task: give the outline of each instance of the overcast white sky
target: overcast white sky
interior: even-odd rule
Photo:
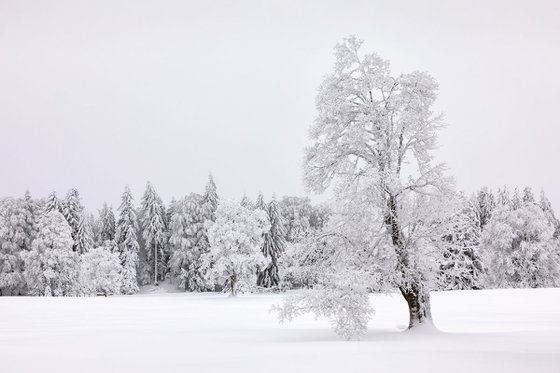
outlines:
[[[14,1],[0,0],[0,195],[22,195],[27,187],[36,196],[44,196],[54,189],[63,195],[70,186],[78,187],[88,208],[95,209],[105,200],[116,206],[126,183],[139,198],[149,178],[164,199],[201,191],[211,170],[222,196],[239,199],[245,192],[253,198],[260,189],[267,195],[303,195],[301,163],[308,129],[315,115],[314,98],[322,76],[333,68],[333,45],[351,33],[365,40],[365,48],[391,61],[394,74],[418,69],[430,72],[440,83],[439,110],[445,112],[448,126],[441,134],[438,158],[447,162],[459,188],[469,192],[483,185],[531,186],[545,189],[556,208],[560,208],[560,150],[557,144],[560,136],[560,1],[384,1]]]

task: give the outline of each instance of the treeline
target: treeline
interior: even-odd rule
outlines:
[[[4,198],[0,200],[0,295],[34,295],[55,296],[109,294],[132,294],[138,292],[140,286],[169,280],[186,291],[198,292],[228,290],[234,295],[239,291],[252,291],[256,289],[284,289],[314,286],[325,272],[335,252],[329,240],[336,227],[328,224],[329,217],[336,213],[336,208],[327,204],[313,205],[308,198],[286,196],[266,202],[261,193],[254,203],[244,196],[240,202],[220,201],[214,181],[210,176],[203,194],[193,193],[165,205],[150,182],[137,206],[128,187],[123,192],[120,205],[116,211],[105,203],[96,215],[83,208],[78,190],[71,188],[62,200],[53,192],[45,199],[33,199],[28,192],[21,198]],[[449,248],[438,252],[439,258],[426,258],[439,266],[436,290],[557,286],[560,282],[560,225],[543,191],[538,200],[528,186],[521,194],[516,189],[511,195],[505,187],[494,192],[485,187],[470,197],[459,195],[459,207],[451,222],[452,229],[440,238]],[[379,268],[371,268],[377,276],[377,288],[389,282],[391,264],[377,253]]]
[[[15,295],[73,296],[103,294],[132,294],[138,292],[139,286],[170,280],[186,291],[252,290],[253,287],[278,288],[282,286],[280,258],[285,251],[286,245],[322,227],[329,213],[325,208],[313,206],[307,198],[285,197],[278,201],[265,202],[262,193],[254,203],[245,196],[239,204],[240,210],[228,218],[227,206],[232,204],[223,200],[223,210],[218,210],[219,200],[215,183],[210,175],[203,194],[192,193],[166,206],[151,183],[147,183],[145,191],[138,205],[134,201],[131,191],[126,187],[117,210],[106,204],[95,214],[84,209],[78,189],[70,189],[64,198],[59,198],[54,191],[46,198],[34,199],[27,191],[22,198],[0,198],[0,295]],[[239,219],[244,215],[256,213],[261,221],[256,240],[240,246],[242,228],[250,227],[250,219]],[[232,235],[238,240],[228,245],[229,252],[219,252],[220,239]],[[211,227],[217,219],[226,231]]]

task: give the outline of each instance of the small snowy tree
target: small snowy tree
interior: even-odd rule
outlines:
[[[217,189],[212,175],[210,173],[209,177],[208,182],[205,188],[205,192],[203,197],[204,199],[204,215],[206,220],[213,221],[215,220],[215,214],[218,206],[219,198],[217,193]]]
[[[494,196],[491,190],[485,187],[478,191],[473,198],[473,202],[472,203],[476,217],[479,223],[480,230],[483,230],[486,225],[489,221],[491,217],[493,209],[495,208],[496,204]],[[509,203],[508,200],[499,203]],[[500,192],[499,190],[498,195],[501,196]]]
[[[556,286],[560,284],[560,253],[557,240],[554,239],[554,228],[542,210],[534,204],[526,204],[515,210],[509,210],[503,207],[496,209],[490,222],[481,236],[481,252],[486,271],[486,280],[489,287],[539,287]]]
[[[217,208],[215,222],[207,221],[208,235],[210,246],[210,251],[204,254],[202,260],[205,265],[207,278],[211,283],[223,285],[230,290],[232,296],[236,296],[240,288],[251,288],[256,283],[256,273],[264,268],[267,263],[261,252],[261,248],[263,240],[262,234],[270,229],[267,216],[263,211],[259,210],[252,211],[235,202],[229,201],[221,201]]]
[[[138,224],[131,191],[127,185],[121,199],[121,203],[119,207],[119,218],[116,227],[116,239],[123,269],[122,294],[133,294],[139,291],[138,287],[137,272],[139,244],[137,238]]]
[[[39,222],[37,238],[33,242],[31,251],[23,253],[25,268],[24,274],[30,295],[58,296],[75,295],[77,290],[78,284],[79,256],[72,250],[73,244],[71,229],[64,217],[59,212],[53,211],[44,215]]]
[[[285,249],[286,244],[285,239],[284,224],[277,205],[275,197],[272,200],[268,205],[266,211],[270,225],[270,229],[264,233],[262,251],[265,258],[269,259],[269,263],[265,269],[258,274],[257,285],[268,288],[273,287],[278,287],[280,283],[280,278],[278,268],[278,262]]]
[[[540,195],[539,205],[541,209],[545,214],[553,226],[555,230],[554,235],[555,239],[560,237],[560,221],[556,217],[551,204],[542,189]]]
[[[166,250],[167,234],[165,224],[165,208],[161,199],[150,182],[148,182],[141,203],[141,216],[142,234],[144,241],[144,251],[145,263],[143,263],[143,275],[141,279],[143,284],[149,283],[151,278],[157,286],[158,279],[163,279],[165,271],[164,252]]]
[[[118,253],[112,253],[105,247],[100,247],[90,250],[81,256],[80,275],[80,289],[82,294],[87,295],[91,295],[102,294],[106,296],[109,294],[120,294],[123,280],[123,269]]]

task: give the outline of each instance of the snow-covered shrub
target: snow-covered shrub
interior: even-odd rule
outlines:
[[[72,251],[73,242],[71,234],[72,230],[62,214],[55,210],[44,215],[39,221],[37,237],[33,242],[31,251],[22,253],[25,265],[24,275],[30,295],[58,296],[75,295],[78,283],[79,258],[77,253]]]
[[[522,206],[515,210],[504,208],[497,208],[481,236],[481,251],[486,272],[486,281],[489,287],[538,287],[557,286],[560,282],[560,256],[558,241],[554,239],[554,226],[539,206],[531,203]]]
[[[80,275],[80,285],[81,293],[85,295],[108,294],[120,294],[123,280],[122,272],[123,268],[118,253],[112,253],[105,247],[98,247],[89,251],[81,256]]]
[[[367,323],[373,313],[373,309],[369,301],[369,290],[360,273],[347,272],[344,276],[337,276],[326,284],[321,284],[310,290],[303,290],[299,293],[287,296],[283,304],[272,308],[277,311],[281,322],[286,320],[290,321],[294,318],[303,314],[311,312],[317,317],[326,317],[330,320],[336,333],[346,339],[358,339],[367,332]]]
[[[219,285],[223,285],[231,291],[231,295],[235,296],[240,288],[250,288],[256,285],[256,273],[264,268],[267,262],[261,251],[263,241],[262,234],[270,229],[268,218],[265,212],[257,209],[253,211],[233,201],[223,201],[218,204],[215,222],[207,221],[208,235],[210,246],[209,252],[203,255],[203,262],[209,282]]]

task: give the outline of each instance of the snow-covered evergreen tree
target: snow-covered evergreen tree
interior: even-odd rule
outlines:
[[[280,278],[278,268],[278,260],[283,253],[286,245],[285,238],[284,224],[274,195],[268,206],[266,211],[270,225],[270,229],[264,233],[263,241],[262,253],[269,261],[269,263],[265,269],[258,274],[257,285],[260,286],[269,288],[274,287],[278,287],[280,283]]]
[[[16,295],[24,292],[25,286],[25,282],[23,274],[23,263],[21,255],[26,251],[30,249],[32,237],[32,233],[29,227],[30,213],[26,208],[25,202],[21,199],[7,198],[2,198],[0,201],[0,295]]]
[[[52,211],[43,215],[38,224],[38,232],[37,237],[32,243],[32,251],[22,253],[25,265],[24,275],[30,295],[56,296],[75,295],[78,289],[79,258],[77,253],[73,252],[73,240],[71,235],[72,231],[63,215],[56,211]]]
[[[248,198],[246,194],[244,194],[242,198],[240,203],[243,207],[251,209],[252,207],[252,203],[250,199]]]
[[[509,210],[503,207],[496,209],[490,222],[482,234],[480,248],[486,272],[486,280],[489,287],[537,287],[558,286],[560,282],[560,252],[558,241],[554,239],[554,227],[540,207],[534,204],[525,204],[514,210]]]
[[[207,185],[206,183],[205,192],[203,197],[204,199],[204,215],[206,220],[213,221],[215,220],[215,214],[218,206],[219,198],[217,193],[217,189],[212,176],[210,173],[209,177]]]
[[[72,234],[72,238],[74,242],[73,250],[76,251],[76,239],[78,228],[84,208],[82,206],[78,190],[72,187],[68,192],[65,199],[62,204],[62,213],[71,229]]]
[[[474,204],[466,199],[462,194],[459,198],[460,207],[456,215],[451,218],[452,222],[449,226],[449,231],[445,233],[443,238],[448,247],[443,253],[443,257],[441,260],[440,288],[446,290],[462,290],[477,289],[481,287],[481,283],[480,279],[482,271],[482,264],[478,250],[481,232],[481,225],[479,219],[478,209],[479,205]]]
[[[107,240],[111,241],[115,240],[116,228],[116,224],[115,217],[112,206],[108,206],[107,203],[104,203],[103,207],[100,211],[100,233],[101,243]]]
[[[141,282],[146,284],[153,280],[157,286],[158,280],[163,280],[165,272],[164,253],[166,249],[167,238],[167,234],[165,226],[165,208],[161,199],[150,182],[148,182],[143,196],[141,202],[141,222],[142,236],[144,240],[144,247],[142,248],[144,252],[145,262],[142,263]]]
[[[110,294],[120,294],[123,286],[123,268],[121,264],[121,260],[117,252],[113,253],[105,247],[99,247],[90,250],[81,256],[80,275],[80,293],[84,295],[92,295],[103,294],[106,296]]]
[[[203,291],[206,287],[202,257],[208,251],[209,247],[205,225],[204,206],[204,200],[202,196],[193,193],[175,204],[174,213],[171,218],[170,225],[170,243],[172,250],[172,255],[170,261],[170,267],[172,275],[179,280],[179,285],[187,291]]]
[[[511,208],[514,210],[520,209],[519,208],[523,205],[521,197],[517,188],[515,188],[514,191],[511,201]]]
[[[78,229],[76,233],[75,240],[75,251],[79,254],[83,254],[87,252],[93,248],[94,241],[93,240],[93,234],[91,228],[89,224],[89,220],[86,214],[82,214],[78,225]]]
[[[524,204],[529,203],[535,203],[535,198],[532,189],[529,187],[525,187],[523,191],[523,194],[522,201]]]
[[[480,230],[484,229],[484,228],[491,218],[492,212],[496,205],[495,199],[493,194],[491,190],[485,187],[478,191],[473,198],[473,202],[474,212],[479,223]],[[499,199],[503,197],[498,190]],[[507,202],[501,201],[497,203],[509,203],[509,199]]]
[[[62,212],[62,207],[55,191],[52,191],[50,195],[48,196],[45,207],[45,212],[51,212],[53,211]]]
[[[512,209],[512,202],[508,189],[504,186],[503,190],[499,188],[497,194],[496,206],[502,206],[508,209]]]
[[[271,228],[265,212],[258,209],[253,211],[241,206],[238,202],[222,201],[217,208],[215,222],[207,221],[208,235],[211,250],[203,255],[203,262],[205,267],[207,279],[212,283],[222,285],[231,292],[231,296],[236,296],[240,289],[253,287],[256,282],[256,273],[265,267],[267,263],[261,251],[263,240],[262,234]]]
[[[118,210],[119,216],[116,227],[116,239],[123,269],[122,290],[122,294],[133,294],[139,291],[138,284],[137,273],[139,244],[137,239],[138,223],[131,192],[127,185],[121,199],[121,203]]]
[[[545,214],[555,229],[554,236],[557,240],[560,236],[560,221],[556,217],[551,204],[545,194],[543,190],[541,190],[539,202],[539,205],[541,209]]]

